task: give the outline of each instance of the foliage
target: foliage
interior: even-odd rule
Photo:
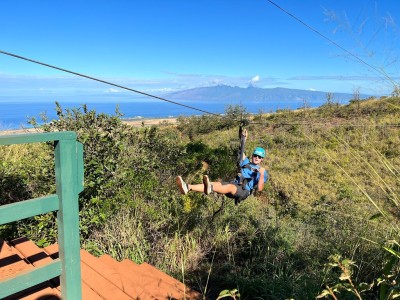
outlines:
[[[245,124],[249,123],[249,113],[247,113],[245,107],[239,105],[234,106],[229,106],[227,107],[223,116],[214,115],[208,116],[207,115],[186,117],[181,116],[177,119],[178,123],[178,129],[182,132],[188,135],[191,139],[195,136],[201,134],[205,134],[220,130],[229,129],[237,126],[241,122]]]
[[[306,108],[296,111],[285,110],[272,114],[249,115],[240,107],[229,108],[224,116],[179,117],[178,126],[132,128],[122,122],[118,111],[112,116],[89,111],[86,106],[64,110],[56,103],[58,118],[38,128],[45,131],[74,130],[84,145],[85,189],[80,196],[82,246],[96,254],[108,253],[119,259],[129,258],[139,263],[145,261],[154,265],[200,290],[210,299],[221,297],[241,299],[311,299],[317,296],[344,299],[393,299],[398,296],[399,252],[398,244],[399,212],[400,140],[398,126],[400,99],[395,97],[363,100],[357,98],[342,107],[333,101],[333,95],[328,95],[327,104],[315,109]],[[246,150],[260,145],[267,150],[266,166],[270,177],[264,192],[237,205],[223,196],[195,194],[179,195],[175,185],[175,175],[181,175],[189,182],[201,182],[202,174],[208,174],[212,180],[228,180],[234,176],[238,143],[237,131],[240,120],[246,120],[249,133]],[[0,170],[2,205],[55,191],[51,145],[40,144],[32,148],[13,146],[0,148],[1,161]],[[42,245],[52,242],[56,234],[54,215],[50,214],[0,228],[1,238],[9,238],[24,234]]]
[[[341,273],[340,274],[339,279],[341,282],[332,287],[327,285],[325,290],[323,290],[321,294],[316,297],[321,298],[329,295],[336,299],[338,298],[334,295],[343,291],[348,292],[356,296],[357,299],[362,299],[360,293],[362,288],[368,287],[368,285],[363,283],[361,287],[356,287],[353,282],[352,277],[352,273],[353,273],[352,269],[355,265],[355,263],[348,259],[343,259],[338,255],[333,255],[329,257],[330,262],[328,267],[334,268],[338,268]]]
[[[8,204],[46,195],[55,192],[55,183],[54,160],[49,145],[42,143],[27,145],[13,145],[0,147],[0,157],[2,157],[0,164],[0,205]],[[0,237],[5,236],[13,238],[26,235],[41,243],[45,244],[49,241],[54,241],[55,236],[54,227],[55,218],[52,213],[30,219],[0,226]],[[31,229],[36,227],[36,231]]]
[[[240,299],[240,295],[237,289],[232,289],[234,290],[225,290],[221,291],[217,299],[217,300],[222,299],[228,297],[232,298],[233,299]]]

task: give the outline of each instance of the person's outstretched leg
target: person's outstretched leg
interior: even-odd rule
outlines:
[[[203,184],[188,184],[183,180],[181,176],[177,176],[176,178],[176,182],[182,194],[186,195],[189,191],[193,191],[205,193],[207,195],[211,193],[212,191],[216,192],[220,194],[229,194],[229,193],[233,195],[237,193],[237,187],[233,184],[227,183],[223,184],[220,182],[210,182],[208,176],[204,174],[203,179]]]
[[[215,182],[211,182],[212,187],[212,191],[213,191],[220,194],[232,194],[232,195],[236,194],[237,190],[237,188],[234,184],[228,183]]]
[[[186,195],[189,191],[204,192],[204,185],[202,184],[189,184],[184,181],[181,176],[177,176],[176,178],[176,182],[178,187],[180,190],[181,194]]]
[[[203,176],[204,194],[208,195],[213,191],[214,191],[221,194],[226,194],[231,193],[232,195],[236,193],[237,189],[235,185],[227,183],[225,184],[220,183],[222,182],[211,182],[209,181],[209,177],[206,175]]]

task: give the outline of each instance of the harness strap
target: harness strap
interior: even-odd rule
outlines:
[[[239,174],[238,172],[239,181],[239,185],[241,185],[243,190],[246,189],[246,186],[249,181],[253,179],[254,176],[252,176],[249,178],[243,176],[242,172],[240,172]],[[241,167],[241,169],[247,169],[253,172],[254,175],[254,170],[259,168],[253,168],[249,162]],[[253,192],[253,188],[250,192],[251,193]]]

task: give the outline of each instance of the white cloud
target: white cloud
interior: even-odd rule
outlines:
[[[113,88],[110,88],[106,90],[105,93],[120,93],[121,91],[117,89]]]
[[[259,81],[260,81],[260,77],[261,76],[257,75],[253,77],[250,81],[251,84],[253,84]]]
[[[163,93],[175,91],[177,89],[169,88],[155,88],[151,89],[147,89],[146,92],[148,92],[151,93],[149,92]]]

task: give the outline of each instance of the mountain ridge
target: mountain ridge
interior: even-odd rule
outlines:
[[[324,102],[327,98],[328,93],[332,94],[332,101],[347,102],[354,98],[354,94],[346,93],[317,91],[309,90],[282,88],[284,87],[266,88],[261,88],[250,85],[246,88],[236,86],[220,85],[215,86],[194,88],[170,93],[164,95],[170,99],[177,100],[197,101],[201,100],[220,101],[234,100],[239,102],[250,101],[258,102],[263,101],[291,101]],[[360,98],[365,98],[370,97],[370,95],[360,95]]]

